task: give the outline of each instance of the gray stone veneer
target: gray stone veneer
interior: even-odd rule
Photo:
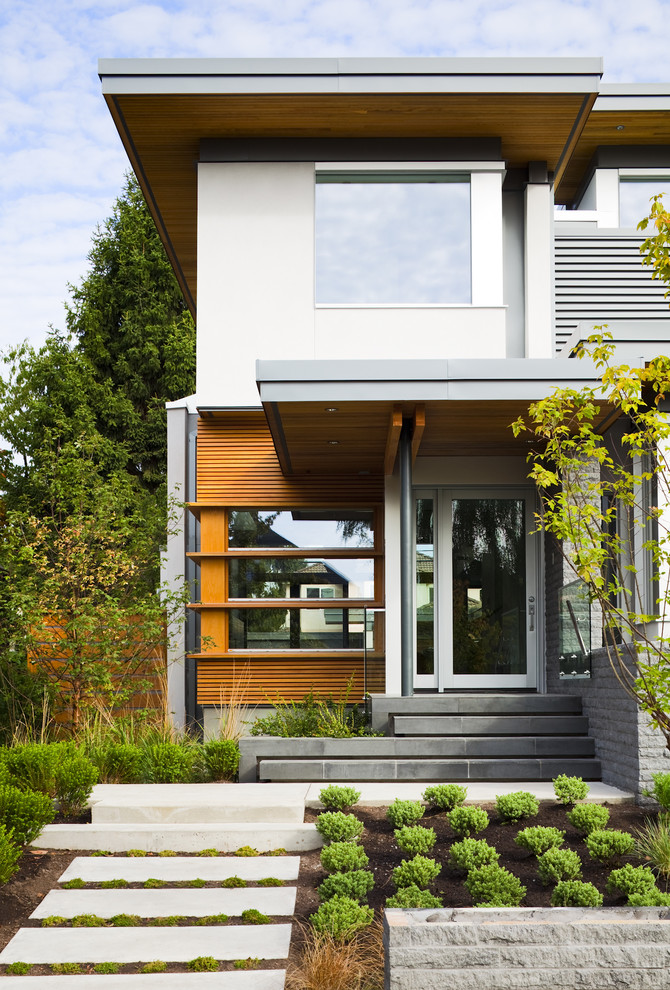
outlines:
[[[386,910],[384,922],[385,963],[385,990],[528,990],[576,990],[606,990],[625,987],[631,990],[667,990],[670,985],[670,908],[542,908],[487,909],[464,908],[432,910]]]

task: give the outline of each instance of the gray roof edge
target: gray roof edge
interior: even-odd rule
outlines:
[[[600,97],[617,96],[661,96],[670,95],[670,82],[663,83],[602,83],[600,87]]]
[[[512,75],[601,76],[603,71],[603,57],[455,57],[426,57],[326,58],[147,58],[128,59],[101,58],[98,62],[99,76],[214,75],[372,75],[405,74],[418,75]]]

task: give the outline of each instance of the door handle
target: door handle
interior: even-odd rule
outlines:
[[[528,599],[529,605],[528,604],[529,626],[529,631],[532,632],[535,630],[535,600],[533,596]]]

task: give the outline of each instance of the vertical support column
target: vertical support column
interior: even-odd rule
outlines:
[[[529,179],[525,192],[525,253],[524,257],[525,277],[525,357],[530,358],[549,358],[553,356],[553,191],[547,175],[546,163],[532,161],[529,165]]]
[[[413,585],[413,509],[412,486],[412,422],[404,419],[399,444],[400,484],[401,488],[400,501],[401,586],[400,591],[401,633],[401,691],[403,697],[411,697],[413,693],[414,667],[414,634]]]
[[[185,657],[187,650],[185,616],[175,616],[168,631],[167,682],[167,707],[174,725],[178,729],[184,728],[186,703]],[[188,409],[184,406],[169,405],[167,413],[168,455],[168,494],[178,502],[184,502],[188,497],[187,489],[188,467]],[[174,591],[178,591],[183,584],[184,578],[186,543],[186,523],[185,510],[180,513],[178,529],[169,535],[166,549],[161,558],[161,581]]]

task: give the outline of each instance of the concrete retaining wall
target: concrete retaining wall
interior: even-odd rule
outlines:
[[[384,928],[386,965],[385,990],[526,990],[576,990],[607,990],[626,987],[630,990],[666,990],[670,985],[670,908],[606,908],[602,909],[556,908],[475,909],[463,908],[438,910],[386,910]]]

